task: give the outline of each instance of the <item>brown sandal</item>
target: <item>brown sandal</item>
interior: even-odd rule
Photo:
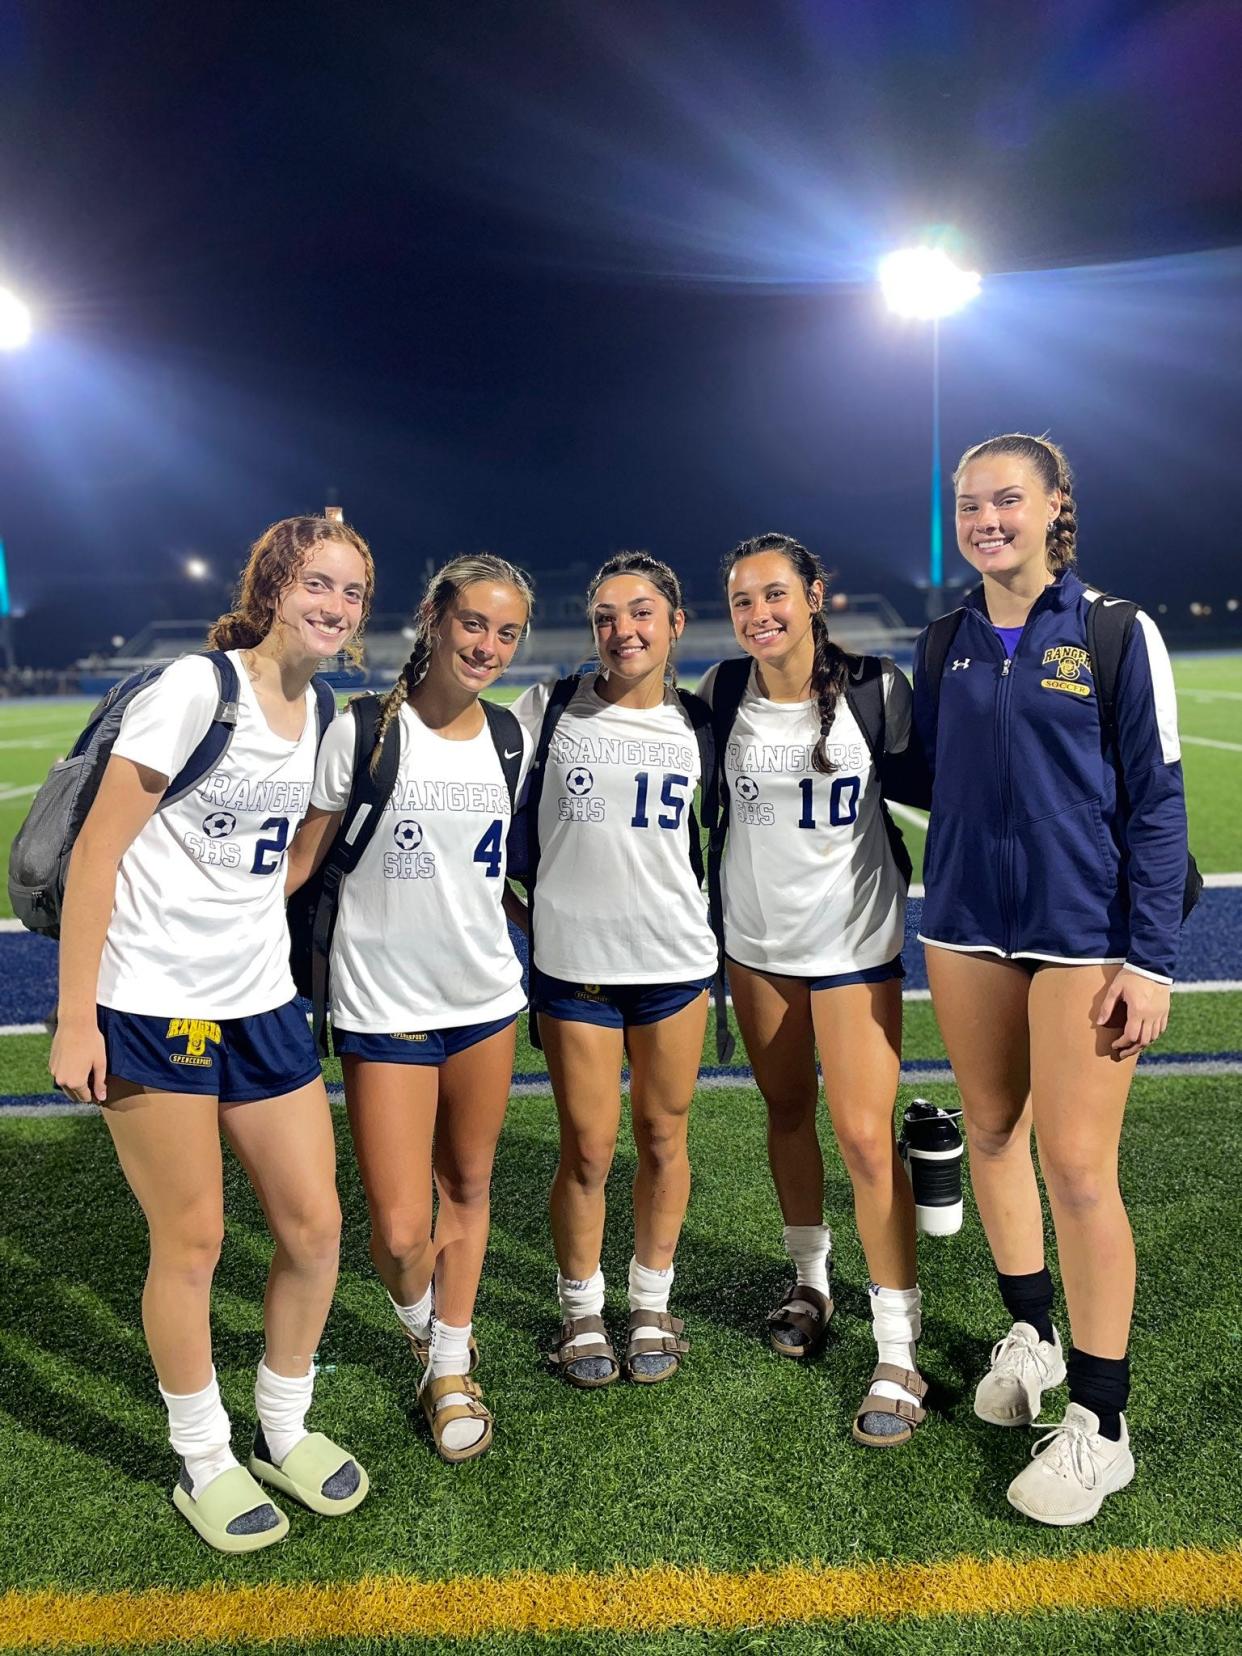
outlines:
[[[480,1456],[490,1445],[493,1434],[492,1414],[481,1402],[481,1389],[477,1382],[465,1375],[446,1374],[426,1382],[419,1390],[419,1401],[432,1434],[437,1452],[446,1462],[459,1463]],[[461,1449],[446,1448],[443,1442],[444,1428],[453,1421],[466,1418],[476,1419],[485,1423],[484,1433],[477,1441]],[[438,1406],[442,1398],[453,1393],[464,1394],[469,1401]]]
[[[655,1384],[671,1378],[679,1371],[682,1358],[690,1349],[689,1341],[685,1338],[683,1321],[664,1312],[638,1310],[631,1312],[629,1319],[627,1347],[623,1366],[627,1379],[640,1384]],[[674,1361],[657,1372],[646,1372],[635,1367],[635,1358],[667,1353]],[[636,1330],[641,1327],[655,1327],[662,1331],[659,1337],[636,1338]]]
[[[430,1340],[425,1341],[403,1325],[403,1332],[412,1352],[419,1363],[424,1369],[428,1366],[430,1351]],[[468,1343],[469,1358],[467,1372],[472,1374],[478,1365],[479,1353],[475,1337],[471,1333]]]
[[[881,1362],[877,1364],[871,1375],[872,1384],[878,1380],[896,1383],[919,1399],[919,1404],[914,1404],[904,1399],[895,1399],[869,1391],[855,1415],[851,1430],[854,1440],[869,1447],[886,1448],[897,1447],[907,1443],[927,1415],[922,1403],[929,1388],[923,1377],[916,1371]],[[906,1423],[905,1428],[888,1435],[878,1435],[867,1432],[861,1426],[862,1417],[872,1413],[892,1415]]]
[[[596,1389],[611,1384],[618,1378],[620,1367],[605,1324],[599,1315],[587,1315],[576,1318],[567,1318],[562,1322],[554,1348],[547,1355],[548,1360],[558,1369],[568,1383],[582,1389]],[[574,1373],[573,1364],[589,1359],[606,1360],[610,1365],[609,1373],[599,1377]],[[581,1337],[590,1334],[601,1335],[604,1341],[592,1340],[585,1344],[578,1344]]]
[[[834,1303],[830,1296],[809,1285],[795,1284],[767,1318],[769,1342],[773,1350],[783,1357],[801,1361],[814,1356],[824,1348],[828,1334],[828,1326],[834,1312]],[[804,1337],[800,1344],[779,1338],[779,1331],[786,1328],[794,1329]]]

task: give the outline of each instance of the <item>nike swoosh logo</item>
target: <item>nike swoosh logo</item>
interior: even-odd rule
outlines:
[[[861,662],[857,668],[850,671],[850,676],[855,682],[860,681],[863,673],[865,664]]]
[[[1124,600],[1113,598],[1104,598],[1101,601],[1103,607],[1111,607]]]
[[[504,759],[510,759],[517,756],[521,753],[521,749],[511,751],[506,750],[504,754]]]

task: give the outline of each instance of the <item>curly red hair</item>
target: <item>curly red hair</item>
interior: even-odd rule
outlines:
[[[208,648],[225,650],[255,647],[265,638],[273,626],[280,601],[318,544],[337,542],[353,547],[361,556],[365,570],[365,587],[360,624],[344,650],[356,665],[362,660],[362,633],[371,609],[375,583],[373,558],[366,540],[345,522],[318,516],[297,516],[274,522],[253,544],[237,587],[233,609],[218,618],[208,633]]]

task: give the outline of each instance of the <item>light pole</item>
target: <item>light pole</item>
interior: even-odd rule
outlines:
[[[930,493],[928,619],[934,619],[943,609],[943,535],[941,485],[940,402],[940,321],[966,306],[980,291],[980,273],[960,269],[941,247],[920,246],[888,254],[879,264],[878,275],[884,298],[891,312],[904,318],[932,322],[932,443]]]
[[[32,332],[32,318],[30,310],[19,297],[8,288],[0,287],[0,351],[17,351],[28,343]],[[4,543],[0,538],[0,656],[6,669],[11,670],[16,665]]]

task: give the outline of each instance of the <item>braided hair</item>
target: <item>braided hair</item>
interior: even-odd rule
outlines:
[[[428,670],[433,649],[433,637],[453,600],[468,586],[483,580],[512,587],[526,604],[528,625],[534,599],[530,583],[523,571],[500,557],[485,553],[457,557],[442,566],[431,578],[416,612],[412,650],[394,685],[383,699],[375,742],[369,763],[374,775],[387,730]]]
[[[620,551],[604,562],[589,583],[586,600],[587,617],[594,637],[592,611],[598,591],[607,580],[620,575],[635,575],[648,581],[669,605],[670,623],[674,621],[676,613],[684,608],[680,581],[671,567],[642,550]],[[667,684],[675,685],[676,681],[673,653],[676,647],[676,636],[674,632],[665,671]]]
[[[319,516],[297,516],[278,521],[267,528],[252,545],[236,591],[233,609],[216,619],[208,633],[207,648],[219,650],[243,649],[256,647],[272,629],[280,602],[318,545],[330,543],[346,544],[360,553],[365,569],[365,587],[359,626],[343,648],[354,666],[362,661],[362,633],[369,614],[375,586],[374,564],[368,544],[358,532],[340,520]]]
[[[967,465],[978,459],[995,455],[1012,455],[1026,461],[1036,472],[1048,493],[1059,491],[1062,498],[1060,511],[1047,530],[1046,553],[1049,570],[1055,575],[1072,566],[1076,560],[1077,511],[1072,492],[1073,474],[1064,451],[1047,437],[1018,433],[1010,433],[988,439],[968,449],[962,456],[955,471],[953,480],[956,486]]]
[[[812,588],[819,581],[826,596],[828,575],[818,558],[793,537],[777,532],[766,532],[743,541],[726,554],[722,564],[722,574],[726,584],[731,571],[742,559],[771,551],[785,558],[802,586],[811,608],[811,627],[813,650],[811,689],[818,704],[820,737],[812,756],[812,768],[821,774],[833,774],[837,768],[829,757],[828,744],[839,701],[845,690],[851,657],[830,639],[822,597],[817,607]]]

